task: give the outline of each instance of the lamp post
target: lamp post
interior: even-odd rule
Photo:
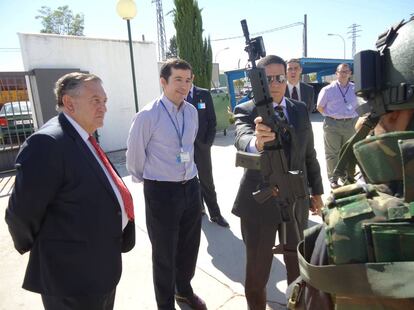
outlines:
[[[118,15],[123,19],[127,21],[128,36],[129,42],[130,53],[133,85],[135,105],[135,111],[138,112],[139,110],[138,104],[137,91],[135,75],[135,70],[133,52],[132,40],[131,36],[130,21],[132,19],[136,16],[136,6],[134,0],[119,0],[116,7]]]
[[[217,63],[217,57],[219,53],[225,50],[228,50],[229,48],[230,47],[225,47],[225,48],[218,50],[215,55],[214,62]]]
[[[345,40],[342,35],[332,33],[328,33],[328,36],[337,36],[341,38],[343,42],[344,49],[343,53],[344,51],[344,59],[346,59],[346,49]]]

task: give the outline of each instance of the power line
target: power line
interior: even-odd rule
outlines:
[[[0,48],[0,52],[20,52],[21,49],[19,48]]]
[[[274,28],[250,34],[253,36],[269,33],[277,31],[282,30],[293,27],[301,25],[305,25],[304,24],[303,22],[298,22],[290,24],[287,25]],[[243,34],[239,36],[234,36],[225,38],[215,39],[210,40],[212,41],[220,41],[237,39],[244,38]]]

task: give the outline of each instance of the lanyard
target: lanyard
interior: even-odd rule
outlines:
[[[179,140],[179,143],[181,151],[182,151],[183,147],[183,145],[182,141],[184,133],[185,125],[185,117],[184,110],[183,111],[183,123],[181,135],[180,136],[179,128],[176,126],[179,126],[177,117],[176,119],[177,121],[177,125],[176,125],[167,109],[162,101],[160,99],[160,102],[162,105],[175,129],[176,132]],[[184,107],[182,108],[184,109]]]
[[[348,85],[346,89],[345,93],[342,92],[340,84],[338,84],[338,88],[343,98],[345,104],[346,102],[347,104],[346,95],[350,87],[348,83]]]

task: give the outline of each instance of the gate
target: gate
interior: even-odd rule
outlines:
[[[16,156],[22,144],[34,131],[33,111],[33,106],[29,99],[26,78],[30,74],[27,72],[0,72],[0,160],[0,174],[15,169],[14,164]]]

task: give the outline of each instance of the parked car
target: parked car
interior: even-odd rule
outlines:
[[[5,144],[16,142],[21,143],[29,136],[34,132],[31,103],[26,101],[18,101],[14,102],[9,102],[3,105],[0,111],[0,141]]]
[[[254,91],[250,90],[242,94],[244,95],[244,96],[240,98],[237,102],[237,104],[239,104],[249,101],[253,98],[253,94],[252,92]]]
[[[227,87],[220,87],[216,88],[212,88],[210,91],[211,94],[227,94]]]

